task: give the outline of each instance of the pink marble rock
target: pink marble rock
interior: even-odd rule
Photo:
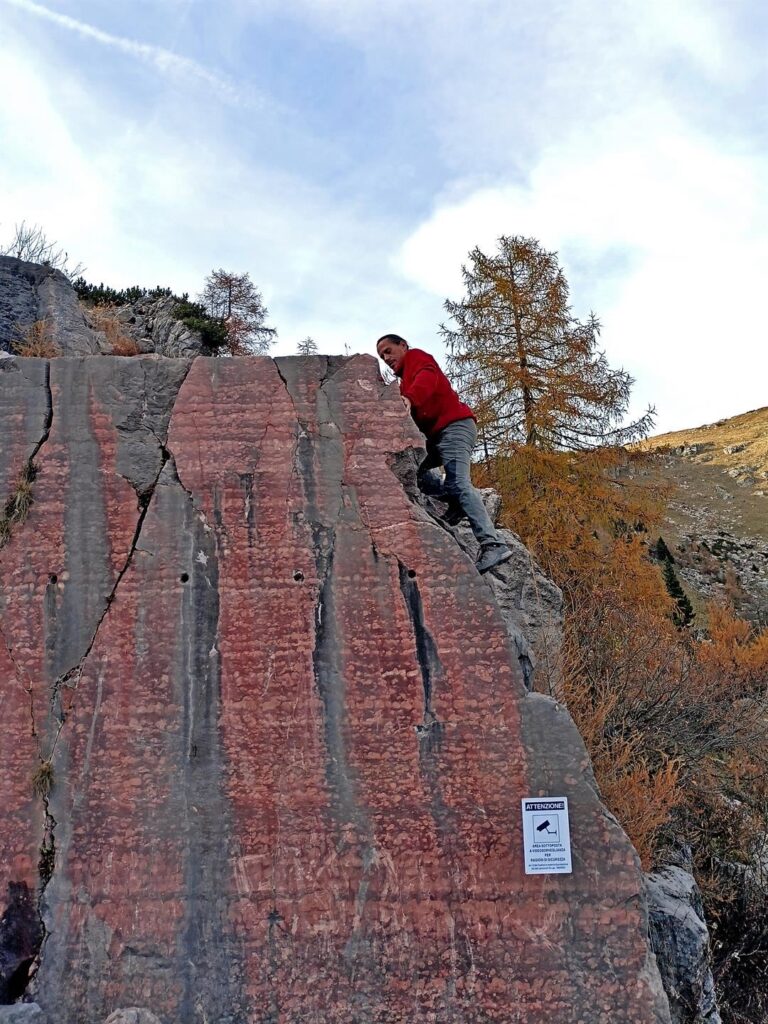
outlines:
[[[398,455],[423,443],[394,392],[382,384],[374,358],[99,359],[0,362],[0,478],[8,494],[30,455],[36,464],[31,511],[0,552],[0,756],[4,777],[0,824],[0,1002],[33,997],[54,1024],[103,1020],[121,1007],[144,1008],[162,1022],[377,1024],[524,1022],[528,1024],[648,1024],[670,1020],[650,946],[639,863],[622,830],[599,802],[585,749],[565,710],[549,698],[526,692],[493,590],[446,530],[410,500],[392,467]],[[564,876],[524,874],[520,798],[540,795],[569,797],[574,871]],[[33,792],[32,777],[51,762],[51,791]]]

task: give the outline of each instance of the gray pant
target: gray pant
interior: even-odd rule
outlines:
[[[418,471],[418,481],[420,489],[430,496],[459,505],[468,518],[473,532],[481,546],[504,542],[495,529],[478,492],[472,485],[470,475],[470,462],[477,436],[477,428],[474,419],[468,418],[449,423],[438,435],[427,440],[427,454]],[[435,468],[442,465],[445,470],[445,480],[436,472]]]

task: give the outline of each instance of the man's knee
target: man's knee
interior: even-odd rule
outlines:
[[[446,484],[445,491],[448,496],[463,506],[468,502],[474,499],[476,492],[470,481],[454,480]]]
[[[447,492],[457,499],[472,495],[474,490],[469,473],[462,465],[446,463],[446,476],[445,487]]]

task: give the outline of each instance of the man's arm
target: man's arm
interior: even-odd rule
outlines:
[[[434,393],[439,382],[439,371],[435,364],[426,363],[418,368],[405,389],[401,383],[401,392],[417,409],[424,405]]]

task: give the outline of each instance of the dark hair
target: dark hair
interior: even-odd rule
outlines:
[[[379,338],[376,343],[376,347],[378,350],[378,344],[385,340],[393,342],[399,345],[408,345],[407,340],[398,335],[393,333],[387,333]]]

